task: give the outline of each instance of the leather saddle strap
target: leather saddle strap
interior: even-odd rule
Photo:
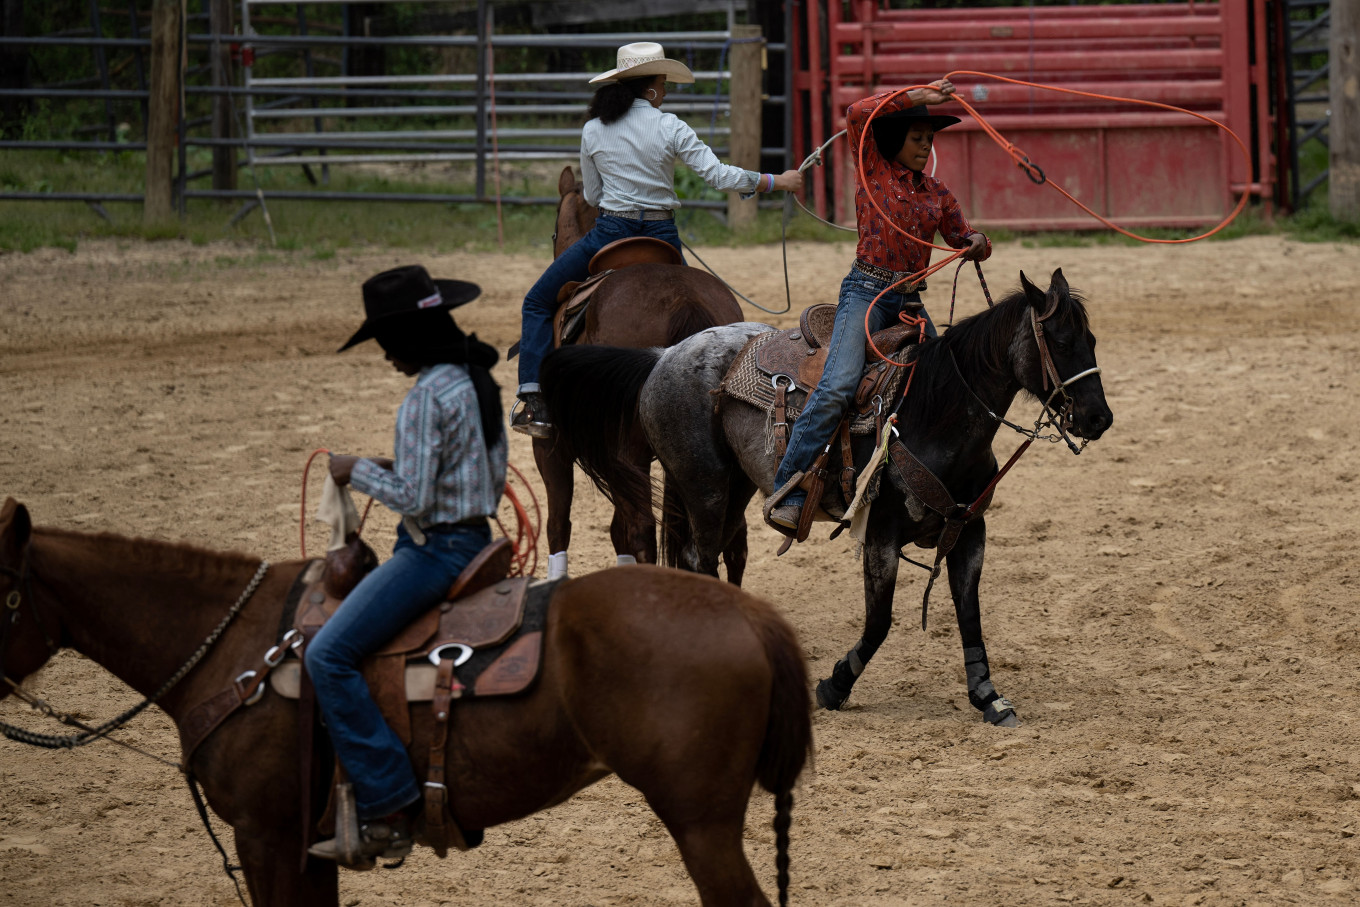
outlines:
[[[944,485],[900,440],[894,439],[889,445],[889,457],[908,487],[928,508],[947,519],[954,515],[958,506]]]
[[[464,688],[454,675],[454,661],[446,658],[439,663],[431,709],[432,722],[428,777],[425,786],[425,831],[427,842],[441,858],[445,856],[452,838],[459,834],[453,824],[447,821],[446,749],[452,700],[461,697]]]
[[[924,591],[922,601],[921,623],[922,631],[926,629],[929,596],[935,581],[940,574],[943,561],[955,545],[962,530],[967,523],[968,519],[947,519],[936,544],[936,554],[931,573]]]
[[[850,421],[847,417],[841,421],[839,428],[840,446],[842,462],[840,477],[841,491],[847,507],[853,502],[855,495],[855,481],[856,473],[851,442]]]
[[[786,409],[788,389],[792,386],[792,379],[786,384],[775,379],[774,384],[774,397],[773,410],[774,422],[773,427],[776,458],[776,469],[786,453],[789,434],[789,428]]]
[[[300,871],[305,873],[309,848],[312,842],[313,828],[311,795],[313,783],[314,735],[315,717],[315,691],[303,660],[299,658],[300,668],[299,689],[297,711],[298,718],[299,796],[302,842]],[[320,626],[308,626],[303,631],[304,641],[303,652],[319,630]]]
[[[814,515],[820,504],[827,476],[826,468],[830,453],[830,444],[828,443],[808,470],[800,484],[807,494],[806,500],[801,510],[795,536],[796,541],[801,542],[807,538]]]

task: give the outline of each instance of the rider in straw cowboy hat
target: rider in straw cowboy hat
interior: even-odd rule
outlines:
[[[499,391],[489,372],[500,356],[495,349],[460,330],[449,311],[478,297],[481,288],[464,281],[433,279],[419,264],[383,272],[363,283],[366,321],[341,349],[375,338],[395,370],[417,379],[398,410],[393,460],[332,454],[329,469],[337,484],[348,484],[402,515],[392,557],[360,581],[304,651],[305,664],[335,750],[354,787],[363,856],[397,858],[409,851],[421,793],[404,746],[383,718],[359,669],[360,662],[422,613],[441,602],[459,573],[492,540],[488,518],[494,516],[506,481],[507,449]],[[336,860],[336,843],[333,838],[313,846],[312,855]]]
[[[824,372],[796,421],[775,479],[769,521],[783,528],[796,529],[807,492],[792,486],[798,475],[808,469],[830,439],[858,385],[865,362],[865,318],[871,304],[870,333],[887,327],[903,312],[920,305],[924,282],[898,284],[896,289],[885,293],[888,287],[929,265],[931,248],[894,230],[870,200],[870,192],[891,221],[922,242],[931,242],[938,231],[952,248],[965,248],[964,259],[985,261],[992,249],[985,235],[970,228],[954,195],[941,180],[925,174],[936,131],[961,122],[957,117],[930,114],[925,106],[945,102],[955,88],[948,79],[898,95],[880,106],[888,92],[854,101],[847,109],[847,132],[852,155],[858,156],[866,124],[871,127],[873,141],[864,143],[863,158],[864,181],[857,186],[855,201],[859,237],[854,264],[843,280]],[[922,308],[928,337],[936,336],[935,326]]]
[[[660,44],[640,41],[618,48],[616,67],[589,80],[600,87],[592,99],[583,131],[580,158],[585,200],[600,209],[594,229],[555,259],[524,298],[520,350],[518,404],[511,427],[536,437],[548,437],[550,426],[538,385],[539,364],[552,346],[552,320],[560,288],[569,281],[585,280],[592,255],[611,242],[636,235],[662,239],[681,250],[672,211],[680,204],[674,189],[675,163],[680,160],[713,188],[751,194],[776,190],[797,192],[803,184],[800,172],[793,169],[778,175],[757,173],[721,163],[713,152],[684,121],[659,109],[666,96],[666,82],[693,83],[694,75],[682,62],[666,58]]]

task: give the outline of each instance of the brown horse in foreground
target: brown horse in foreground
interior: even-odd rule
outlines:
[[[717,278],[703,270],[682,265],[649,263],[633,265],[616,271],[599,288],[588,307],[583,332],[574,343],[634,348],[668,347],[706,328],[743,320],[741,309],[728,288]],[[533,440],[535,460],[547,492],[546,531],[550,554],[566,553],[571,537],[570,512],[574,489],[574,467],[571,459],[560,455],[552,438]],[[597,217],[597,209],[585,202],[581,186],[569,165],[561,172],[553,257],[557,256],[590,231]],[[630,555],[643,563],[657,562],[656,529],[650,509],[644,512],[624,501],[616,501],[610,532],[616,555]],[[622,460],[646,472],[655,455],[641,431],[636,431],[618,441],[618,456]],[[746,563],[746,536],[744,523],[723,550],[729,580],[739,586]]]
[[[640,791],[673,836],[704,905],[768,905],[742,850],[745,811],[755,782],[775,794],[778,900],[786,902],[791,790],[811,751],[810,707],[804,662],[792,629],[769,605],[717,580],[657,567],[625,567],[566,581],[556,588],[548,615],[540,677],[524,696],[467,700],[456,706],[447,752],[451,810],[459,827],[476,831],[551,807],[611,772]],[[148,697],[197,651],[257,573],[258,559],[163,542],[32,527],[26,508],[9,498],[0,514],[0,676],[17,684],[65,646],[85,655]],[[211,809],[234,828],[240,865],[256,907],[335,907],[338,898],[336,864],[312,859],[302,873],[296,703],[268,691],[258,703],[237,711],[192,754],[187,768],[201,784]],[[277,641],[286,596],[306,561],[273,565],[216,644],[157,704],[179,725],[187,709],[223,689]],[[429,752],[429,709],[413,709],[413,754]],[[424,777],[423,756],[416,755],[417,775]],[[0,681],[0,699],[12,688]]]

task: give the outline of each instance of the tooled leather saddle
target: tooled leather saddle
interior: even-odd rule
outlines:
[[[810,306],[801,313],[799,327],[755,335],[737,355],[719,387],[719,392],[765,411],[770,418],[772,437],[768,438],[777,466],[786,451],[791,425],[801,413],[808,395],[822,377],[834,324],[836,305],[827,303]],[[879,355],[901,362],[909,353],[908,348],[918,340],[918,328],[901,323],[872,334],[872,344],[866,341],[866,366],[850,408],[839,429],[843,462],[841,489],[847,505],[853,497],[855,477],[850,447],[851,434],[880,434],[885,419],[901,389],[904,371]]]
[[[420,721],[423,708],[431,722],[423,839],[442,858],[450,846],[463,851],[480,842],[480,834],[465,834],[451,819],[445,777],[445,752],[452,701],[465,698],[510,695],[525,691],[538,676],[548,604],[555,583],[532,583],[531,578],[509,578],[512,552],[508,539],[499,539],[480,552],[455,581],[445,602],[425,613],[362,664],[371,694],[392,729],[410,748],[413,718]],[[313,561],[299,574],[280,625],[289,628],[256,666],[241,673],[231,687],[192,709],[179,728],[186,765],[194,748],[237,709],[259,701],[267,686],[281,697],[298,700],[303,828],[308,840],[314,828],[325,832],[333,823],[334,801],[320,821],[314,823],[310,798],[316,711],[314,694],[299,655],[365,573],[376,558],[362,556],[367,547],[355,537],[346,548],[331,552],[325,562]]]
[[[652,237],[639,236],[618,240],[604,246],[592,257],[588,267],[590,277],[584,281],[570,281],[563,286],[558,295],[558,304],[553,323],[555,347],[573,343],[584,329],[586,313],[590,300],[604,282],[613,272],[636,264],[655,263],[680,265],[684,263],[680,253],[668,242]]]

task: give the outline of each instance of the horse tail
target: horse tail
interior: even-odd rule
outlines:
[[[610,502],[628,501],[644,512],[650,511],[652,490],[650,474],[642,472],[618,456],[636,426],[640,391],[660,358],[660,350],[585,345],[573,346],[553,350],[543,361],[540,380],[549,415],[555,427],[554,442],[561,453],[578,463]]]
[[[681,554],[692,539],[692,535],[689,518],[682,499],[675,491],[675,481],[668,471],[663,469],[663,497],[660,523],[659,562],[668,567],[681,567],[680,560]]]
[[[764,739],[756,768],[756,777],[762,787],[775,795],[775,813],[773,824],[776,841],[776,873],[779,905],[787,905],[789,874],[789,831],[793,801],[792,790],[797,779],[812,756],[811,706],[805,661],[793,628],[768,605],[759,602],[759,608],[748,607],[747,617],[760,639],[771,667],[773,679],[769,714]]]
[[[672,346],[694,334],[723,323],[715,317],[700,300],[687,304],[679,305],[672,313],[667,325],[667,333],[666,346]]]

